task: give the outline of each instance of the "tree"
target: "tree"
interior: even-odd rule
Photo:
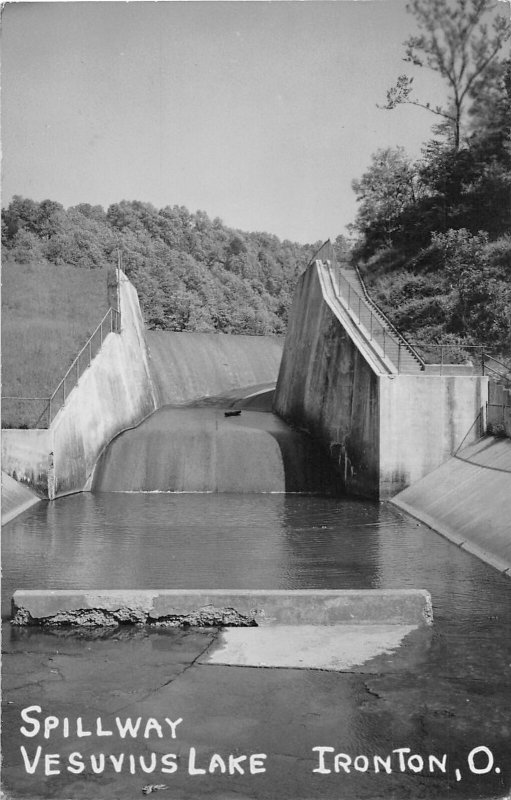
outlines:
[[[406,48],[405,61],[420,67],[424,66],[440,74],[449,86],[449,99],[447,105],[442,106],[420,101],[413,96],[413,78],[404,74],[398,77],[396,85],[387,92],[387,103],[383,108],[392,109],[403,103],[419,106],[442,118],[452,139],[452,145],[456,152],[460,147],[462,124],[466,103],[478,85],[483,86],[483,80],[500,51],[511,35],[511,26],[504,16],[494,15],[490,31],[483,19],[494,7],[490,0],[411,0],[406,7],[416,18],[421,35],[409,37],[404,44]]]
[[[393,235],[400,229],[400,218],[405,208],[416,203],[421,196],[422,190],[417,178],[417,171],[406,155],[402,147],[379,150],[372,156],[372,164],[360,180],[353,181],[352,186],[360,203],[355,224],[355,228],[363,234],[368,245],[392,245]]]
[[[469,146],[472,151],[487,162],[491,159],[497,159],[511,169],[511,59],[504,61],[496,61],[490,65],[485,74],[484,78],[479,79],[474,85],[471,92],[473,103],[469,110],[470,130]]]

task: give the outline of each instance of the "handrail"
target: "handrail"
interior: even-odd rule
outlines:
[[[425,362],[413,346],[399,330],[395,326],[387,316],[371,297],[357,266],[355,266],[355,270],[361,285],[366,300],[383,318],[387,324],[394,333],[403,343],[408,349],[411,354],[416,358],[423,370],[425,367]]]
[[[65,404],[66,398],[66,380],[74,369],[76,370],[76,383],[78,383],[79,377],[79,361],[84,352],[88,349],[88,364],[85,368],[90,367],[92,359],[92,342],[96,334],[100,331],[100,349],[103,344],[103,324],[109,317],[110,323],[110,332],[118,332],[120,312],[112,307],[110,307],[100,322],[76,356],[65,374],[48,400],[48,404],[39,418],[37,422],[39,422],[48,409],[48,415],[49,419],[48,428],[51,424],[52,420],[52,404],[62,388],[63,397],[62,403],[58,410]]]
[[[490,354],[489,353],[485,353],[485,358],[491,359],[494,362],[500,366],[503,367],[507,374],[503,377],[507,377],[508,374],[511,374],[511,370],[507,365],[500,361]],[[488,367],[498,374],[502,374],[498,372],[498,371],[491,367]]]
[[[357,269],[357,273],[362,289],[362,294],[342,275],[336,260],[334,249],[330,240],[326,240],[311,259],[310,264],[319,261],[326,261],[332,269],[336,277],[337,289],[338,294],[342,297],[342,284],[346,282],[347,307],[356,317],[356,310],[352,307],[351,298],[352,293],[358,300],[358,323],[362,325],[362,302],[369,313],[368,328],[370,341],[381,335],[381,346],[384,358],[388,358],[397,368],[398,373],[402,370],[402,350],[404,349],[416,363],[418,369],[424,370],[424,363],[418,353],[413,349],[408,341],[399,332],[377,305],[369,296],[363,281]]]
[[[90,366],[93,359],[102,347],[104,339],[110,332],[120,332],[120,311],[110,307],[71,363],[69,367],[53,392],[49,397],[34,397],[2,396],[2,400],[16,400],[20,402],[33,401],[44,402],[45,404],[34,424],[29,426],[36,428],[47,419],[47,428],[50,426],[56,414],[65,403],[70,391],[74,388],[83,372]],[[103,327],[108,320],[109,324],[106,334]],[[86,352],[88,356],[83,364],[83,357]],[[46,427],[43,423],[42,427]]]
[[[112,324],[114,319],[113,314],[118,315],[118,311],[110,307],[85,344],[79,352],[49,399],[50,401],[54,399],[58,392],[61,386],[65,384],[66,379],[70,373],[77,364],[79,359],[86,349],[89,348],[89,367],[91,362],[91,346],[92,340],[98,331],[101,331],[101,345],[103,342],[103,337],[102,326],[107,317],[111,317],[111,332],[113,332],[115,326]]]
[[[511,378],[507,375],[505,375],[489,366],[484,362],[484,368],[488,373],[488,371],[493,374],[489,377],[496,376],[497,380],[498,379],[505,382],[508,387],[511,387]]]

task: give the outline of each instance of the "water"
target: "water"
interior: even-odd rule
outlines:
[[[3,579],[2,592],[4,617],[9,611],[9,599],[16,588],[80,589],[105,588],[253,588],[276,589],[319,588],[427,588],[432,594],[436,619],[469,630],[503,613],[508,623],[511,618],[511,581],[389,505],[363,501],[296,495],[260,495],[141,493],[84,493],[37,505],[4,527],[2,539]]]
[[[464,754],[483,744],[490,748],[501,771],[487,775],[464,775],[462,783],[411,775],[409,785],[396,773],[387,797],[502,798],[511,783],[511,580],[390,506],[364,501],[297,495],[269,495],[100,493],[75,495],[32,508],[3,528],[3,615],[9,614],[9,598],[15,588],[85,589],[102,588],[427,588],[433,596],[434,620],[430,641],[420,661],[401,671],[356,676],[315,673],[305,691],[315,714],[307,717],[307,730],[316,730],[319,742],[335,708],[349,728],[347,752],[387,752],[390,742],[405,742],[417,752],[448,753],[454,765],[463,763]],[[229,686],[241,684],[240,698],[254,693],[250,669],[229,673]],[[358,775],[353,797],[370,797]],[[271,676],[266,672],[259,690],[264,697]],[[295,725],[304,723],[298,708]],[[275,682],[285,678],[279,670]],[[303,678],[295,672],[294,682]],[[342,693],[353,692],[350,700]]]
[[[176,408],[168,406],[158,410],[136,428],[125,432],[115,438],[100,458],[94,472],[94,491],[110,492],[145,491],[252,493],[278,491],[335,494],[340,481],[330,461],[312,437],[291,428],[275,415],[264,411],[244,410],[240,416],[225,417],[223,407]]]

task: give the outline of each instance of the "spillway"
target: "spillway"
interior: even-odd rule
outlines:
[[[227,492],[238,493],[293,492],[321,494],[337,494],[338,481],[333,466],[317,444],[306,434],[293,430],[272,413],[244,409],[239,416],[225,417],[224,407],[181,408],[167,407],[160,409],[135,429],[122,434],[115,439],[100,458],[95,471],[92,489],[97,492]]]
[[[150,368],[159,406],[169,405],[185,405],[201,398],[218,396],[228,391],[251,385],[276,382],[282,355],[283,340],[275,336],[252,336],[231,334],[158,331],[145,331],[145,337],[150,355]]]

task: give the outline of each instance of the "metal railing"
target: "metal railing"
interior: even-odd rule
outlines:
[[[484,345],[466,345],[462,343],[447,343],[433,344],[422,342],[413,342],[404,337],[377,304],[371,298],[358,269],[353,269],[361,288],[362,293],[343,275],[337,264],[333,246],[328,239],[319,249],[312,258],[311,263],[317,261],[327,262],[331,269],[332,281],[337,292],[346,303],[349,310],[357,323],[365,327],[370,341],[377,341],[385,357],[390,359],[399,372],[414,372],[418,369],[442,374],[448,370],[454,374],[486,375],[498,382],[511,387],[511,367],[498,360],[488,352]]]
[[[345,302],[349,310],[357,323],[365,328],[369,341],[377,344],[383,353],[383,357],[390,360],[398,372],[414,371],[422,369],[422,365],[405,340],[395,333],[393,329],[382,320],[383,315],[376,306],[369,305],[363,295],[352,285],[350,281],[337,270],[337,282],[338,292]]]
[[[484,369],[483,374],[487,374],[498,382],[510,387],[511,387],[511,371],[510,367],[486,352],[484,355]]]
[[[489,353],[485,345],[471,345],[448,343],[435,344],[421,342],[423,343],[413,343],[413,347],[420,351],[421,355],[424,360],[426,367],[438,367],[440,375],[444,366],[456,366],[460,368],[466,367],[471,374],[486,375],[493,379],[511,387],[511,370],[507,365],[497,359]]]
[[[449,343],[436,344],[425,342],[414,342],[413,346],[420,354],[426,368],[430,367],[434,367],[438,368],[439,375],[443,373],[443,368],[449,366],[464,367],[473,374],[484,374],[484,365],[487,354],[484,346],[480,345],[469,345]]]
[[[421,369],[424,369],[425,364],[420,355],[414,347],[396,327],[370,296],[367,289],[364,281],[357,267],[354,268],[363,291],[365,300],[380,316],[402,345],[402,347],[406,347],[408,351],[417,362]]]
[[[424,369],[423,361],[413,347],[395,327],[377,305],[370,297],[358,271],[355,272],[362,288],[361,292],[346,278],[341,274],[341,270],[336,261],[335,252],[331,243],[328,239],[321,247],[313,257],[312,262],[317,261],[327,262],[331,270],[332,281],[337,293],[347,306],[348,310],[355,319],[356,323],[365,328],[369,341],[378,344],[384,358],[389,360],[399,372],[414,372]]]
[[[477,415],[474,421],[457,447],[453,454],[455,457],[461,449],[462,450],[465,443],[469,437],[472,440],[481,438],[486,432],[485,423],[486,415],[486,411],[483,407]]]
[[[82,375],[90,366],[92,361],[100,350],[107,335],[112,332],[120,333],[120,312],[113,308],[109,308],[105,315],[76,356],[50,397],[38,398],[6,396],[2,397],[2,427],[33,428],[49,428],[53,420]]]

